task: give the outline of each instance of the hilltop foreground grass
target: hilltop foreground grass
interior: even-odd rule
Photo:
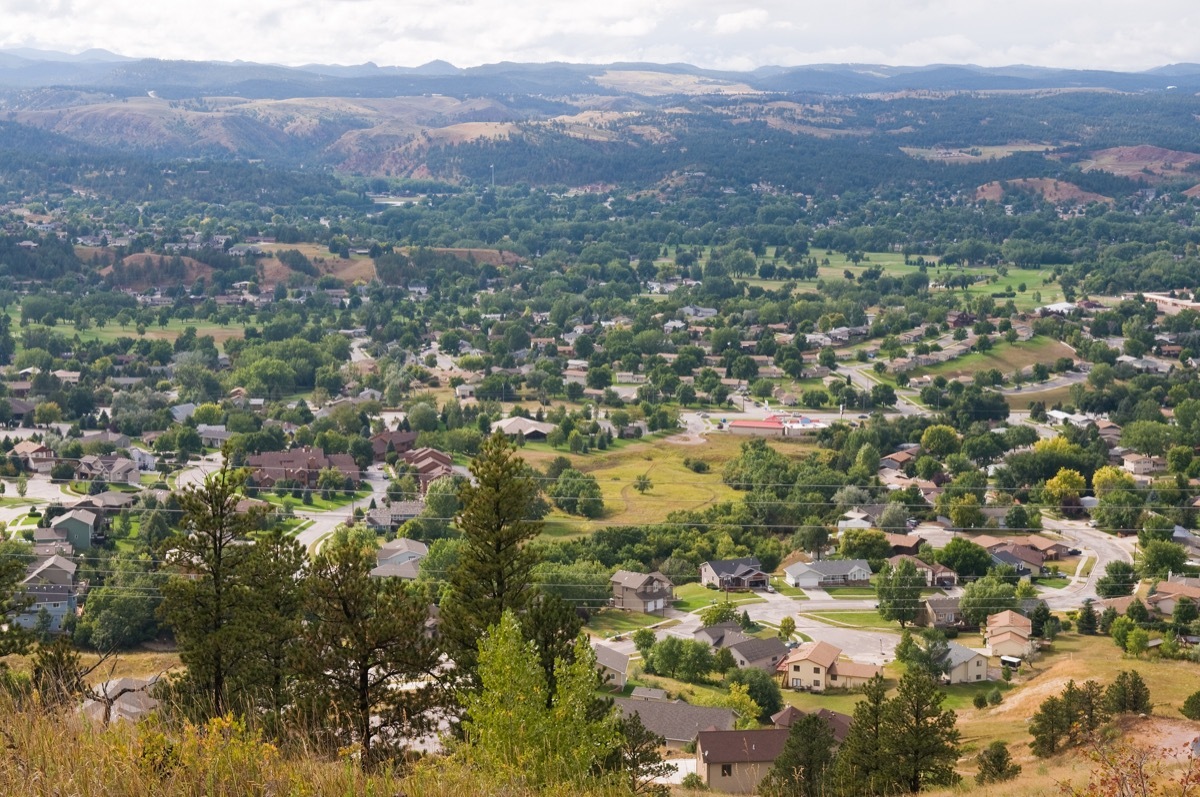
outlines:
[[[303,752],[288,756],[235,721],[217,719],[204,726],[171,727],[151,719],[136,726],[124,723],[104,728],[74,712],[57,712],[39,708],[22,711],[5,702],[0,708],[0,795],[119,797],[383,797],[441,797],[450,793],[460,797],[520,797],[549,796],[617,797],[619,790],[582,790],[575,785],[539,790],[517,784],[496,782],[474,768],[452,758],[419,762],[406,773],[363,773],[352,756],[329,760]]]

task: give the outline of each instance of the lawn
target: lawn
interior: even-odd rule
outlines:
[[[1064,385],[1046,390],[1039,391],[1034,387],[1004,394],[1006,401],[1013,410],[1027,410],[1034,402],[1042,402],[1046,408],[1051,408],[1057,404],[1070,402],[1071,385]]]
[[[239,323],[221,324],[197,319],[183,320],[172,318],[165,327],[155,324],[146,326],[144,338],[152,340],[161,339],[174,341],[189,327],[195,328],[197,336],[212,336],[219,348],[227,339],[244,337],[245,325]],[[135,323],[124,327],[114,322],[101,327],[94,325],[83,331],[79,331],[68,325],[64,324],[51,327],[38,323],[23,324],[22,329],[48,329],[59,334],[71,336],[77,335],[83,341],[92,341],[111,342],[123,337],[134,339],[139,338]],[[15,306],[7,310],[14,323],[20,321],[20,308]]]
[[[829,587],[824,590],[832,597],[836,599],[851,599],[872,598],[876,596],[876,590],[872,587],[858,587],[849,586],[845,587]]]
[[[942,691],[947,695],[943,707],[957,710],[973,708],[973,700],[976,694],[984,694],[985,696],[993,690],[998,688],[1002,693],[1006,693],[1014,687],[1002,680],[971,683],[958,684],[942,686]]]
[[[595,635],[607,638],[615,634],[622,634],[634,631],[663,621],[664,617],[636,612],[631,612],[614,609],[605,609],[591,615],[586,627],[588,631]]]
[[[1041,577],[1036,580],[1035,585],[1050,589],[1061,589],[1067,586],[1071,583],[1070,578],[1061,577]]]
[[[313,511],[326,511],[344,507],[352,503],[369,498],[372,493],[368,490],[361,490],[348,496],[339,491],[336,497],[329,500],[322,498],[319,490],[311,493],[311,503],[305,504],[291,497],[290,492],[284,496],[280,496],[273,492],[263,490],[255,497],[281,509],[285,504],[285,498],[289,500],[294,511],[298,512]]]
[[[1078,572],[1079,576],[1086,578],[1090,575],[1097,561],[1097,557],[1088,556]]]
[[[1010,344],[1002,340],[997,341],[992,349],[986,352],[972,352],[942,363],[910,371],[909,376],[913,378],[926,375],[933,376],[943,376],[949,379],[973,375],[986,369],[996,369],[1006,376],[1020,369],[1026,369],[1037,363],[1052,363],[1060,357],[1074,357],[1073,353],[1065,344],[1047,337],[1039,336],[1027,341],[1020,341]]]
[[[772,576],[771,583],[777,593],[798,600],[807,600],[808,596],[801,589],[788,585],[782,577]]]
[[[800,615],[829,624],[855,628],[887,630],[898,633],[899,628],[898,624],[883,619],[876,610],[860,611],[827,610],[829,611],[804,612]]]
[[[726,594],[718,590],[711,590],[697,583],[676,587],[674,607],[678,610],[686,612],[693,612],[725,599]],[[765,602],[764,598],[753,593],[729,593],[728,597],[731,603],[738,605],[744,605]]]

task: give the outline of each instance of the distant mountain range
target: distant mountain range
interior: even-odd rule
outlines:
[[[768,66],[749,72],[712,71],[685,64],[616,63],[612,64],[524,63],[506,62],[462,69],[440,60],[417,67],[378,66],[372,63],[349,66],[313,64],[295,67],[247,62],[203,62],[129,58],[99,48],[75,54],[29,49],[0,50],[0,90],[61,87],[99,91],[124,97],[154,92],[158,97],[234,96],[262,99],[321,96],[378,97],[438,93],[462,97],[518,93],[550,95],[604,93],[596,79],[612,72],[649,72],[682,75],[737,84],[759,92],[850,94],[926,91],[1030,91],[1060,89],[1087,89],[1135,92],[1175,90],[1200,92],[1200,64],[1174,64],[1136,73],[1095,70],[1076,70],[1023,66],[991,67],[939,64],[917,67],[858,64],[821,64],[792,67]]]

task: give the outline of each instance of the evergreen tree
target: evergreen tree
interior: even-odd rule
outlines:
[[[540,523],[526,521],[527,507],[537,490],[515,449],[504,435],[497,433],[488,439],[470,466],[475,483],[464,486],[460,497],[463,508],[455,520],[463,536],[458,561],[449,574],[450,589],[441,606],[441,623],[439,634],[443,647],[455,663],[457,673],[469,679],[474,679],[477,646],[484,630],[498,624],[505,610],[519,615],[527,609],[535,594],[532,570],[537,558],[527,545],[539,532]]]
[[[849,730],[838,752],[835,773],[835,778],[839,792],[850,797],[877,795],[885,792],[888,782],[883,772],[886,764],[883,748],[883,729],[887,688],[882,676],[877,675],[864,686],[862,700],[856,704]]]
[[[1149,689],[1138,672],[1130,670],[1120,672],[1115,682],[1110,684],[1105,695],[1105,704],[1107,709],[1114,714],[1124,713],[1147,714],[1151,713],[1152,707]]]
[[[979,771],[975,777],[976,783],[982,785],[1010,780],[1019,775],[1022,769],[1020,765],[1012,763],[1006,744],[1002,741],[994,741],[978,755],[979,765]]]
[[[1058,696],[1051,696],[1042,702],[1038,710],[1031,719],[1029,727],[1033,738],[1030,746],[1033,753],[1040,757],[1048,757],[1059,751],[1070,731],[1070,724],[1068,714],[1062,698]]]
[[[917,618],[921,606],[920,593],[925,586],[925,580],[911,560],[905,559],[894,568],[889,565],[885,565],[878,578],[876,586],[880,616],[884,619],[898,622],[902,628]]]
[[[825,785],[835,760],[835,739],[827,722],[815,713],[810,713],[795,722],[790,730],[782,752],[775,760],[763,781],[759,786],[759,791],[766,797],[819,797],[826,793]]]
[[[535,644],[546,679],[549,692],[553,693],[556,686],[556,663],[562,661],[573,662],[574,644],[583,626],[583,621],[571,607],[558,597],[543,593],[534,597],[525,613],[520,616],[521,625],[526,638]]]
[[[956,712],[941,707],[945,694],[939,691],[933,677],[925,673],[911,672],[902,677],[897,693],[887,704],[882,717],[881,733],[885,756],[884,769],[888,781],[915,794],[928,785],[954,785],[961,779],[954,769],[959,753],[959,732],[956,727]]]
[[[1098,626],[1098,619],[1091,600],[1087,599],[1083,604],[1077,615],[1076,626],[1080,634],[1090,635],[1095,634]]]
[[[304,586],[306,615],[309,619],[301,652],[301,669],[315,704],[327,703],[327,720],[343,740],[360,745],[363,766],[373,765],[384,757],[379,745],[386,740],[402,740],[406,733],[430,730],[429,709],[435,701],[433,679],[439,664],[437,648],[425,632],[429,601],[422,588],[391,578],[372,578],[370,572],[375,565],[375,548],[352,533],[327,543],[316,557]],[[427,684],[419,687],[396,689],[398,682]]]
[[[209,475],[202,486],[189,486],[178,496],[183,513],[182,533],[170,539],[165,564],[179,573],[163,585],[162,617],[174,632],[181,660],[187,667],[182,693],[191,693],[197,700],[200,714],[222,716],[231,706],[231,694],[240,690],[252,650],[262,641],[255,636],[257,608],[250,597],[251,569],[248,565],[253,547],[243,544],[258,525],[260,512],[239,513],[236,509],[245,477],[227,467]]]
[[[621,741],[605,768],[623,773],[631,795],[650,795],[654,797],[668,797],[670,788],[655,781],[675,772],[675,765],[663,761],[660,750],[667,743],[663,737],[647,729],[638,714],[634,712],[619,719],[617,728]]]
[[[1040,638],[1044,636],[1047,622],[1049,622],[1052,616],[1050,609],[1044,601],[1039,601],[1030,614],[1031,628],[1031,636]]]
[[[308,556],[303,546],[279,529],[257,538],[248,563],[250,600],[259,609],[251,624],[259,643],[249,653],[247,680],[250,693],[248,702],[278,723],[284,710],[293,700],[291,687],[296,675],[296,658],[308,640],[302,621],[305,579],[307,575]]]

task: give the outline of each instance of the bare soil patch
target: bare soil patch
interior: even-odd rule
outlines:
[[[1001,201],[1006,190],[1012,190],[1039,194],[1048,201],[1057,204],[1088,204],[1094,202],[1113,203],[1112,198],[1084,190],[1071,183],[1049,178],[1022,178],[1008,181],[995,181],[979,187],[976,191],[976,199],[982,201]]]
[[[1147,145],[1140,145],[1105,149],[1091,153],[1091,158],[1080,162],[1080,166],[1084,171],[1099,170],[1107,171],[1116,175],[1152,182],[1182,174],[1190,165],[1200,161],[1200,154],[1173,150]]]

